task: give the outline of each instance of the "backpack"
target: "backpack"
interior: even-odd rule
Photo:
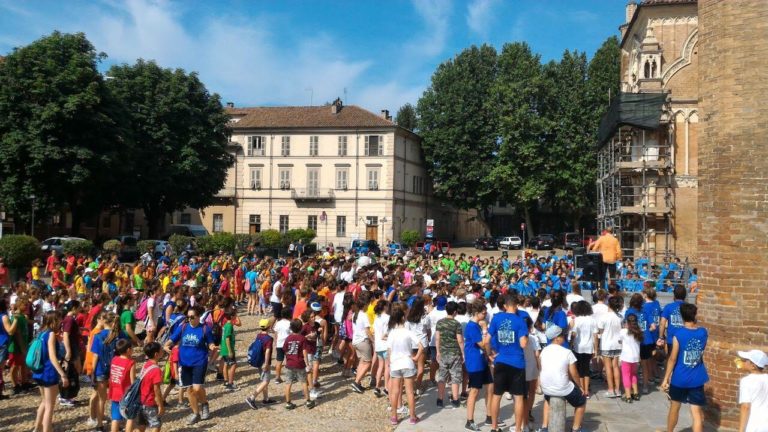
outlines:
[[[132,419],[136,418],[141,407],[141,384],[145,374],[160,367],[154,364],[148,368],[145,368],[137,379],[133,382],[119,402],[119,413],[126,419]]]
[[[147,318],[148,314],[148,302],[149,296],[144,296],[144,297],[139,306],[134,313],[134,316],[137,321],[143,321]]]
[[[262,337],[257,336],[252,344],[248,347],[247,358],[248,364],[255,368],[261,369],[265,361],[265,356],[264,341]]]
[[[222,339],[223,330],[221,322],[223,321],[224,316],[223,311],[218,320],[213,321],[213,311],[205,312],[205,316],[200,320],[204,323],[204,325],[210,328],[213,340],[214,345],[220,346]]]
[[[186,317],[184,315],[180,315],[173,319],[167,327],[165,331],[160,337],[158,341],[162,346],[166,346],[164,345],[169,341],[172,334],[175,330],[178,325],[184,321]]]
[[[39,372],[43,369],[44,365],[43,356],[43,343],[42,339],[46,332],[43,332],[31,342],[25,360],[26,366],[33,372]]]

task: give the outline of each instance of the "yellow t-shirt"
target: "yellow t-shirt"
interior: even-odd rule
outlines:
[[[40,271],[39,267],[35,266],[34,265],[31,269],[31,272],[32,280],[37,281],[41,280],[40,279]]]
[[[366,314],[368,317],[371,325],[372,327],[375,319],[375,314],[374,310],[378,300],[374,300],[376,301],[371,302],[366,311]]]
[[[74,281],[77,294],[81,295],[85,295],[86,293],[86,288],[83,277],[78,275]]]
[[[170,283],[171,280],[169,276],[167,275],[165,275],[162,279],[162,285],[163,291],[165,294],[168,290],[168,287]]]

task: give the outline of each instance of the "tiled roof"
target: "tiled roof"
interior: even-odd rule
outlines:
[[[338,113],[332,113],[332,106],[260,107],[244,108],[226,108],[226,112],[241,119],[230,126],[235,129],[248,128],[263,128],[267,129],[278,128],[359,128],[382,127],[396,127],[393,122],[371,112],[354,105],[342,106]]]
[[[641,4],[645,6],[646,5],[657,5],[676,4],[680,4],[697,3],[697,0],[643,0]]]

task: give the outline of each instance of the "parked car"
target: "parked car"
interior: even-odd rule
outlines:
[[[353,240],[351,246],[349,250],[350,253],[356,253],[362,255],[366,255],[372,252],[377,256],[379,256],[381,252],[378,243],[374,240]]]
[[[498,249],[498,245],[496,241],[491,237],[481,237],[476,240],[474,245],[476,249],[485,250],[494,250]]]
[[[529,248],[537,250],[550,250],[554,248],[555,244],[555,240],[553,235],[549,234],[540,234],[535,236],[529,241],[528,246]]]
[[[170,236],[175,234],[190,237],[202,237],[210,235],[207,230],[203,225],[181,224],[173,224],[169,225],[165,235],[161,236],[162,240],[168,240]]]
[[[154,242],[155,246],[153,250],[153,255],[155,259],[159,258],[167,253],[171,254],[173,253],[171,244],[165,240],[148,240]],[[143,250],[142,251],[138,251],[139,255],[142,255],[148,251]]]
[[[118,260],[125,262],[137,261],[139,257],[139,253],[137,245],[138,239],[131,235],[121,235],[113,239],[119,241],[121,245],[118,254]]]
[[[395,243],[389,243],[385,250],[386,255],[392,257],[398,256],[402,256],[406,253],[406,248],[402,244],[394,242]]]
[[[61,237],[54,237],[44,240],[41,245],[41,250],[43,253],[43,255],[49,255],[51,250],[55,250],[59,256],[63,255],[63,244],[68,241],[85,240],[85,239],[77,237],[72,237],[65,236]]]
[[[575,247],[581,246],[582,241],[580,233],[576,232],[567,232],[558,234],[556,244],[560,247],[565,250],[571,250]]]
[[[514,236],[509,236],[507,237],[502,237],[502,240],[499,241],[499,247],[502,249],[522,249],[522,241],[520,237]]]

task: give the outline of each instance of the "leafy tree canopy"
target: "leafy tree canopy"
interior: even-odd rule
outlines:
[[[416,109],[409,103],[407,103],[398,110],[396,117],[396,121],[397,125],[403,128],[413,131],[417,129],[417,120]]]

